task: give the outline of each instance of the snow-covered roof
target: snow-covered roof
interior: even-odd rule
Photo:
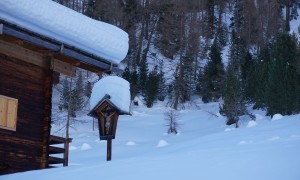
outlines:
[[[131,101],[130,94],[130,87],[129,82],[122,78],[117,76],[108,76],[101,79],[101,80],[94,84],[90,100],[90,106],[92,110],[105,100],[112,104],[114,106],[123,114],[130,114],[130,105]]]
[[[50,0],[0,0],[0,19],[11,23],[41,35],[58,41],[104,59],[114,64],[119,64],[125,57],[128,51],[129,42],[128,34],[122,30],[112,25],[99,21],[94,20],[88,17],[63,6]]]

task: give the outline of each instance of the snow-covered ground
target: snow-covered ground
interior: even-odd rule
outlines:
[[[198,107],[179,111],[179,121],[180,127],[178,135],[166,135],[167,128],[163,112],[166,106],[158,103],[151,109],[141,106],[132,108],[132,116],[121,116],[119,120],[116,138],[113,143],[112,161],[106,162],[106,141],[99,141],[98,130],[92,131],[92,120],[86,116],[82,116],[81,120],[89,120],[86,124],[78,124],[71,134],[73,141],[70,145],[70,153],[69,166],[65,167],[19,173],[10,175],[0,176],[0,180],[17,180],[21,179],[40,180],[65,180],[98,179],[115,180],[119,179],[138,180],[160,180],[164,179],[181,180],[187,179],[198,180],[300,180],[300,115],[286,116],[276,115],[273,119],[265,116],[263,111],[252,111],[258,120],[249,122],[248,117],[241,121],[240,128],[236,129],[225,125],[225,118],[218,115],[218,103],[202,104],[198,102]]]

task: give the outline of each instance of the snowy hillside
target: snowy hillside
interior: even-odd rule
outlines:
[[[133,107],[133,116],[121,116],[119,121],[116,138],[113,142],[113,148],[112,161],[106,162],[106,141],[100,141],[97,130],[93,131],[90,117],[82,116],[81,120],[89,120],[85,125],[78,124],[71,132],[73,139],[70,149],[69,167],[65,167],[27,172],[1,176],[0,179],[7,180],[27,179],[34,180],[60,180],[71,179],[75,180],[88,179],[110,179],[151,180],[155,179],[159,180],[166,179],[181,180],[185,179],[226,180],[300,180],[300,155],[300,115],[284,116],[276,115],[273,120],[265,116],[263,111],[254,111],[257,121],[241,121],[241,127],[237,129],[225,125],[225,117],[218,117],[218,103],[205,104],[198,103],[198,108],[190,108],[193,110],[183,110],[179,112],[180,131],[178,135],[167,135],[163,111],[166,107],[161,103],[150,109],[143,107]]]

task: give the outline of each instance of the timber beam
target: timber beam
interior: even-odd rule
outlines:
[[[42,55],[38,53],[33,51],[11,43],[4,41],[0,39],[0,52],[10,57],[16,58],[27,62],[41,67],[44,68],[48,68],[46,58]]]
[[[59,56],[64,56],[84,64],[92,70],[97,69],[96,71],[99,72],[103,71],[110,70],[111,64],[109,61],[85,52],[72,46],[70,46],[61,42],[59,42],[55,40],[47,38],[35,33],[19,27],[15,25],[12,25],[6,22],[1,23],[1,19],[0,21],[0,25],[2,28],[2,32],[0,37],[4,35],[5,35],[17,38],[24,41],[25,42],[33,44],[39,47],[44,48],[55,54],[59,54]]]

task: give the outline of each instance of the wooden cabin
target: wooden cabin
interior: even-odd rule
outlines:
[[[5,10],[10,11],[2,7],[5,5],[15,8],[15,4],[2,2],[0,12],[0,175],[5,174],[39,169],[48,168],[51,163],[49,156],[51,150],[49,146],[52,143],[58,142],[59,139],[50,139],[52,99],[52,88],[53,84],[58,82],[60,73],[70,76],[73,76],[77,67],[96,73],[110,72],[115,64],[107,60],[103,57],[90,53],[87,51],[76,47],[76,44],[66,44],[58,38],[54,39],[45,34],[1,18],[1,12],[6,17]],[[47,5],[57,6],[50,0]],[[66,9],[66,15],[73,13]],[[22,18],[19,22],[23,23]],[[29,14],[26,11],[22,13]],[[63,9],[62,6],[57,8]],[[64,14],[60,17],[64,18]],[[62,32],[54,32],[59,34]],[[21,6],[16,8],[23,8]]]
[[[2,21],[0,24],[0,86],[0,174],[4,174],[30,170],[46,168],[49,166],[49,143],[51,124],[52,85],[56,81],[57,83],[59,73],[63,73],[71,76],[75,72],[75,66],[98,73],[100,73],[110,68],[110,64],[84,53],[66,46],[62,50],[62,45],[52,40],[29,31]]]

